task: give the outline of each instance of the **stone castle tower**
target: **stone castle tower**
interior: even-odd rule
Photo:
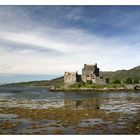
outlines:
[[[81,76],[80,74],[79,76],[77,71],[75,72],[65,72],[64,75],[64,83],[65,87],[66,87],[73,84],[77,82],[80,82],[81,80]]]
[[[84,82],[91,81],[97,77],[99,77],[99,68],[97,68],[97,63],[94,65],[90,65],[84,64],[84,68],[82,70],[82,79]]]
[[[93,65],[94,64],[90,65],[84,64],[84,68],[82,70],[82,75],[78,75],[78,72],[65,72],[64,75],[64,86],[66,87],[73,84],[77,82],[85,82],[85,83],[89,81],[92,81],[93,84],[107,84],[109,81],[110,80],[102,77],[100,77],[99,68],[97,67],[97,63],[96,63]]]

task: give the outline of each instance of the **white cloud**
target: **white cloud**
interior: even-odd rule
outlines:
[[[31,15],[19,8],[13,11],[13,8],[9,8],[9,10],[3,10],[5,11],[0,11],[0,18],[2,19],[0,23],[0,38],[8,43],[3,44],[0,41],[0,73],[21,74],[62,74],[66,70],[76,71],[77,69],[80,73],[84,63],[93,63],[97,62],[102,70],[114,70],[126,68],[130,68],[134,66],[139,65],[140,55],[139,57],[140,50],[135,47],[139,42],[135,44],[129,44],[134,39],[129,38],[125,40],[127,38],[101,36],[97,35],[96,32],[89,33],[83,29],[69,27],[61,28],[54,27],[47,25],[51,23],[49,20],[51,17],[48,18],[48,23],[46,19],[45,22],[35,23],[30,18]],[[61,26],[64,24],[66,19],[71,21],[75,16],[74,20],[86,20],[86,22],[93,22],[97,20],[96,18],[89,20],[82,17],[81,15],[82,9],[75,9],[67,15],[63,14],[65,17],[64,21],[59,21],[59,18],[55,20],[52,24],[55,24],[55,21],[60,22]],[[118,27],[121,25],[125,26],[126,22],[121,20],[121,23],[113,23],[113,25]],[[52,50],[53,54],[48,50]],[[11,48],[12,49],[6,49]]]
[[[125,68],[131,68],[131,67],[139,64],[139,58],[138,51],[134,49],[130,46],[126,46],[120,41],[116,39],[111,40],[104,38],[100,38],[93,34],[89,34],[81,30],[71,30],[66,29],[61,31],[61,33],[57,39],[57,34],[53,35],[48,33],[49,38],[46,36],[44,37],[35,33],[29,33],[24,32],[20,34],[16,33],[6,32],[1,32],[0,37],[9,41],[22,44],[22,49],[18,52],[14,50],[10,52],[4,49],[4,47],[0,49],[0,56],[1,62],[5,62],[0,64],[0,73],[23,74],[62,74],[66,70],[76,71],[77,69],[80,73],[82,67],[84,63],[95,63],[95,62],[99,63],[99,67],[103,70],[115,70]],[[28,48],[24,49],[24,44],[28,44],[33,46],[35,50],[37,46],[43,48],[54,49],[65,53],[65,55],[47,55],[39,53],[40,52],[29,51]],[[52,28],[53,32],[59,33],[59,29],[53,29]]]

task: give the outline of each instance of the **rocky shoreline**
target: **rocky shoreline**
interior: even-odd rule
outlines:
[[[140,126],[139,120],[138,113],[134,115],[130,115],[123,113],[119,113],[111,112],[107,113],[101,110],[71,110],[61,109],[63,108],[55,109],[38,109],[16,108],[6,108],[8,109],[4,109],[0,110],[0,114],[6,115],[10,114],[15,116],[9,119],[5,119],[1,118],[0,123],[1,121],[0,128],[0,134],[28,134],[26,135],[35,134],[60,134],[58,135],[67,134],[139,134]],[[128,117],[128,119],[125,118]],[[121,121],[123,120],[124,122]],[[94,125],[91,124],[93,123]]]
[[[139,91],[140,89],[125,88],[124,88],[51,88],[47,90],[51,91],[55,91],[53,92],[62,91]]]

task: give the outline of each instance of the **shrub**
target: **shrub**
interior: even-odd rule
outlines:
[[[139,83],[139,80],[135,79],[134,79],[133,83]]]
[[[75,88],[79,88],[83,85],[80,83],[76,83],[74,84],[69,87]]]
[[[89,84],[92,84],[92,80],[90,80],[86,82]]]
[[[133,82],[131,78],[127,78],[125,82],[127,84],[132,84]]]
[[[118,84],[122,83],[118,80],[113,80],[112,84],[113,83],[114,84]]]

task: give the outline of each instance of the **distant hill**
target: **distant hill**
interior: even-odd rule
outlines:
[[[120,70],[112,72],[113,71],[107,72],[102,72],[104,71],[100,72],[100,74],[101,76],[106,77],[110,79],[110,81],[115,80],[126,80],[128,78],[137,79],[135,80],[140,80],[140,66],[138,66],[131,69],[127,70]],[[45,87],[54,86],[58,87],[63,86],[64,82],[64,77],[62,76],[63,77],[59,77],[51,80],[35,81],[23,82],[10,84],[4,85],[7,86],[32,86]]]
[[[140,66],[138,66],[131,69],[127,70],[120,70],[113,72],[109,71],[111,72],[101,72],[100,75],[106,77],[107,77],[111,80],[126,80],[128,78],[137,79],[135,80],[140,80]]]
[[[32,86],[35,87],[33,86],[38,87],[44,87],[57,86],[55,87],[59,86],[63,86],[63,82],[64,84],[63,80],[63,76],[61,77],[60,77],[50,80],[35,81],[24,82],[14,83],[2,85],[3,86],[13,86],[11,87],[16,86]]]

